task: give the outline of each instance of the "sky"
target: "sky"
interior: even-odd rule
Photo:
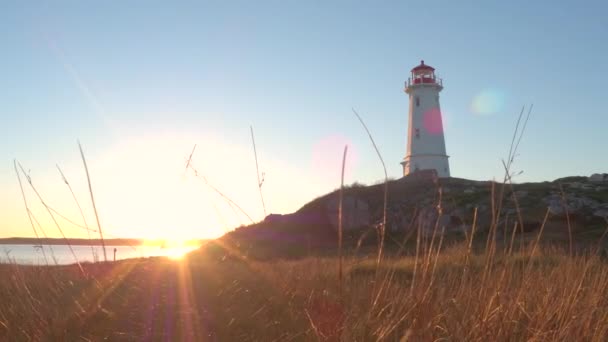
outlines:
[[[97,227],[77,141],[81,142],[86,157],[100,221],[106,237],[187,238],[214,238],[235,227],[263,219],[250,127],[254,129],[266,214],[293,212],[310,200],[339,187],[342,150],[348,145],[346,183],[373,184],[383,180],[383,171],[367,135],[352,112],[353,107],[363,117],[375,139],[392,178],[399,178],[406,147],[408,99],[402,85],[421,59],[435,68],[444,85],[440,100],[452,176],[479,180],[502,179],[502,159],[506,158],[517,117],[523,105],[534,107],[514,165],[518,182],[544,181],[566,176],[608,172],[606,145],[607,112],[604,92],[608,66],[608,3],[601,1],[243,1],[106,1],[102,2],[60,1],[1,1],[0,8],[0,236],[34,236],[14,168],[16,158],[47,205],[71,221],[49,214],[21,173],[27,204],[39,224],[37,234],[51,236],[84,237]],[[82,209],[83,216],[56,167],[61,167]],[[192,165],[198,172],[184,168],[195,143]]]

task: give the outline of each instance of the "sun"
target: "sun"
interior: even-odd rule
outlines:
[[[164,252],[162,254],[168,258],[172,260],[179,260],[183,258],[186,254],[199,248],[200,244],[195,241],[191,240],[165,240],[163,244],[163,248]]]
[[[173,248],[168,251],[166,255],[169,259],[174,260],[179,260],[183,258],[187,253],[195,249],[193,248]]]

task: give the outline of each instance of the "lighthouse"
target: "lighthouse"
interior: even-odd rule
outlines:
[[[420,65],[413,68],[410,77],[405,84],[405,92],[409,97],[409,119],[407,149],[406,155],[402,162],[404,176],[423,170],[435,170],[437,176],[443,178],[450,177],[450,172],[443,128],[442,118],[439,101],[439,93],[443,88],[442,80],[436,77],[434,68],[421,61]]]

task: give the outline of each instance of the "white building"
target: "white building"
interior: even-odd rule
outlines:
[[[404,176],[423,170],[435,170],[440,178],[450,177],[448,157],[446,150],[441,111],[439,101],[439,92],[443,89],[442,80],[434,75],[434,68],[425,64],[421,60],[421,64],[411,69],[411,76],[405,84],[405,91],[409,96],[409,119],[407,153],[402,162]]]

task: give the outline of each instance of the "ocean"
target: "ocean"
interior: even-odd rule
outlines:
[[[102,246],[82,246],[84,245],[71,246],[76,257],[72,253],[68,245],[34,245],[6,244],[0,246],[0,263],[14,263],[28,265],[63,265],[76,263],[76,259],[81,262],[104,261],[103,250]],[[159,246],[105,246],[108,261],[143,257],[164,256],[174,258],[178,258],[189,251],[198,248],[195,247],[163,248]]]

